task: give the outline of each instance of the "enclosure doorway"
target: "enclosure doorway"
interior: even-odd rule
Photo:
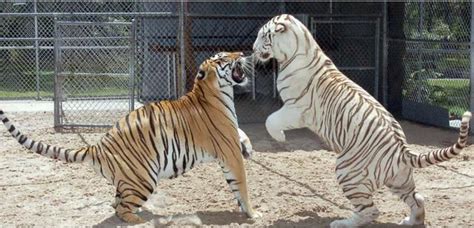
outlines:
[[[109,126],[122,116],[134,109],[134,101],[135,29],[135,21],[127,22],[66,21],[55,21],[55,33],[54,42],[55,64],[54,109],[54,127],[86,127]]]

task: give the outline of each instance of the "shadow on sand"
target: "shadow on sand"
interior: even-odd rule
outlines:
[[[296,221],[281,219],[276,221],[270,226],[275,227],[309,227],[328,227],[332,221],[338,220],[344,218],[338,217],[320,217],[316,212],[308,211],[305,211],[294,214],[297,216],[302,217],[307,217]],[[420,228],[426,226],[420,225],[422,226],[401,226],[397,224],[393,223],[379,223],[377,221],[371,224],[362,227],[375,228],[387,228],[394,227],[392,228],[411,227],[416,227]]]
[[[255,150],[261,152],[285,152],[297,150],[311,151],[316,150],[330,150],[317,135],[307,129],[301,129],[285,131],[286,137],[286,142],[278,142],[271,137],[266,130],[264,123],[259,123],[257,124],[243,124],[239,126],[247,133],[253,144]],[[399,120],[409,144],[415,144],[423,146],[447,147],[453,145],[456,141],[459,133],[459,129],[446,129],[425,125],[403,120]],[[474,136],[470,136],[468,142],[474,142]]]
[[[254,150],[260,152],[268,152],[272,153],[279,152],[285,152],[297,150],[311,151],[316,150],[329,149],[319,138],[319,137],[309,130],[307,129],[300,129],[285,131],[286,138],[286,142],[279,142],[275,140],[270,136],[266,130],[264,123],[260,123],[258,124],[243,124],[239,126],[239,127],[246,132],[252,142]]]
[[[151,212],[146,210],[141,210],[143,211],[136,213],[146,221],[145,226],[161,227],[165,227],[170,225],[187,226],[215,225],[228,225],[232,223],[245,224],[250,225],[254,223],[254,221],[248,218],[245,214],[240,212],[224,211],[200,211],[195,214],[179,214],[171,216],[166,216],[156,215]],[[124,222],[115,215],[113,215],[98,224],[93,227],[109,227],[124,226],[133,225]]]
[[[310,195],[316,197],[317,197],[324,201],[329,203],[341,209],[343,209],[351,211],[351,208],[346,207],[346,206],[335,203],[321,194],[316,190],[307,184],[300,181],[291,177],[291,176],[284,174],[281,173],[262,163],[254,160],[251,161],[256,164],[257,164],[266,170],[283,178],[309,190],[313,195]]]

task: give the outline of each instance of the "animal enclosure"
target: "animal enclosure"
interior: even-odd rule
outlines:
[[[243,51],[249,55],[258,29],[267,20],[277,14],[290,13],[299,18],[310,30],[323,50],[345,74],[372,94],[393,113],[407,119],[444,127],[455,127],[459,125],[459,117],[462,112],[470,109],[471,48],[470,43],[471,6],[470,2],[416,3],[369,3],[315,2],[294,3],[282,1],[274,2],[243,3],[235,2],[217,3],[195,2],[130,2],[84,3],[38,2],[34,1],[21,3],[0,3],[0,16],[2,36],[0,40],[0,100],[20,99],[55,100],[56,116],[55,126],[98,126],[109,125],[125,112],[138,105],[152,101],[178,98],[191,88],[198,64],[205,58],[219,51]],[[281,106],[275,86],[277,64],[273,63],[256,66],[248,87],[236,89],[236,103],[240,123],[258,123]],[[63,33],[58,29],[64,21],[87,24],[110,24],[101,29],[77,31],[67,42],[77,42],[75,49],[66,56],[62,55]],[[75,69],[74,83],[65,84],[76,88],[67,90],[74,93],[69,95],[58,92],[62,78],[61,65],[73,63],[84,69]],[[81,74],[86,68],[94,69],[95,76]],[[127,28],[112,27],[113,23],[134,25]],[[68,111],[67,104],[61,104],[65,100],[75,103]],[[88,115],[101,116],[93,120],[80,117]],[[87,37],[88,41],[81,39],[73,41],[73,37]],[[119,106],[123,112],[109,112]],[[118,74],[130,76],[120,79],[116,78]],[[120,48],[128,53],[115,54]],[[109,48],[114,50],[100,49],[97,45]],[[124,48],[134,49],[127,52]]]
[[[178,98],[191,90],[200,62],[219,51],[241,51],[250,55],[259,27],[277,14],[290,13],[304,23],[324,51],[342,72],[366,90],[400,120],[411,148],[419,153],[453,145],[459,133],[450,129],[459,127],[460,115],[467,110],[474,111],[471,80],[474,76],[474,30],[472,2],[343,2],[245,1],[211,2],[179,1],[47,2],[35,1],[0,2],[0,107],[22,132],[34,139],[68,148],[79,148],[100,141],[110,125],[133,109],[150,102]],[[313,134],[306,130],[287,131],[287,142],[279,143],[269,136],[263,124],[268,116],[282,105],[276,86],[279,63],[272,61],[267,64],[255,65],[248,86],[235,88],[235,102],[239,125],[249,136],[255,149],[254,158],[245,161],[249,193],[256,209],[264,214],[257,220],[247,219],[240,213],[216,163],[203,164],[174,180],[161,180],[156,191],[138,214],[146,220],[144,227],[198,225],[234,227],[327,227],[331,221],[350,216],[352,207],[338,186],[334,172],[337,154],[333,153]],[[116,216],[112,207],[114,189],[85,164],[65,164],[30,153],[16,142],[5,129],[0,134],[0,219],[1,225],[84,226],[108,226],[127,225]],[[467,146],[460,155],[447,162],[414,171],[417,189],[425,196],[427,226],[474,227],[472,212],[474,201],[474,146]],[[370,227],[393,226],[408,214],[408,207],[385,188],[375,193],[376,204],[380,206],[381,215]],[[30,102],[18,109],[15,104]],[[45,103],[54,107],[42,109]],[[474,138],[469,136],[468,143],[474,142]]]

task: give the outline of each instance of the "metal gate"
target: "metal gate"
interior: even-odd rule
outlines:
[[[118,118],[124,115],[134,108],[134,88],[135,22],[96,22],[74,21],[55,21],[55,36],[54,40],[55,66],[54,109],[54,117],[55,127],[76,126],[82,127],[109,126],[115,122]]]
[[[329,56],[338,68],[347,76],[362,87],[377,99],[379,100],[383,99],[379,95],[379,84],[381,81],[379,77],[380,69],[380,43],[381,38],[380,33],[381,28],[380,23],[380,18],[366,18],[362,19],[352,18],[337,19],[329,18],[322,18],[310,17],[310,30],[323,51]]]

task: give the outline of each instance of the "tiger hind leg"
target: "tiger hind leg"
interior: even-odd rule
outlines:
[[[343,190],[344,194],[350,201],[354,207],[354,212],[350,218],[339,220],[332,221],[330,225],[331,228],[340,227],[351,227],[362,226],[371,222],[377,218],[380,213],[373,201],[372,195],[372,191],[368,189],[365,185],[361,184],[355,185],[343,185]]]
[[[423,196],[415,191],[415,185],[411,169],[406,169],[399,173],[398,174],[394,181],[386,185],[391,189],[389,190],[396,195],[410,207],[411,211],[410,216],[405,218],[399,223],[402,225],[419,225],[424,224],[425,214],[424,201]]]
[[[128,223],[143,223],[146,221],[136,214],[139,208],[145,203],[148,198],[150,194],[145,196],[135,190],[127,190],[120,193],[120,199],[116,199],[116,204],[117,204],[115,208],[117,216],[124,221]]]

